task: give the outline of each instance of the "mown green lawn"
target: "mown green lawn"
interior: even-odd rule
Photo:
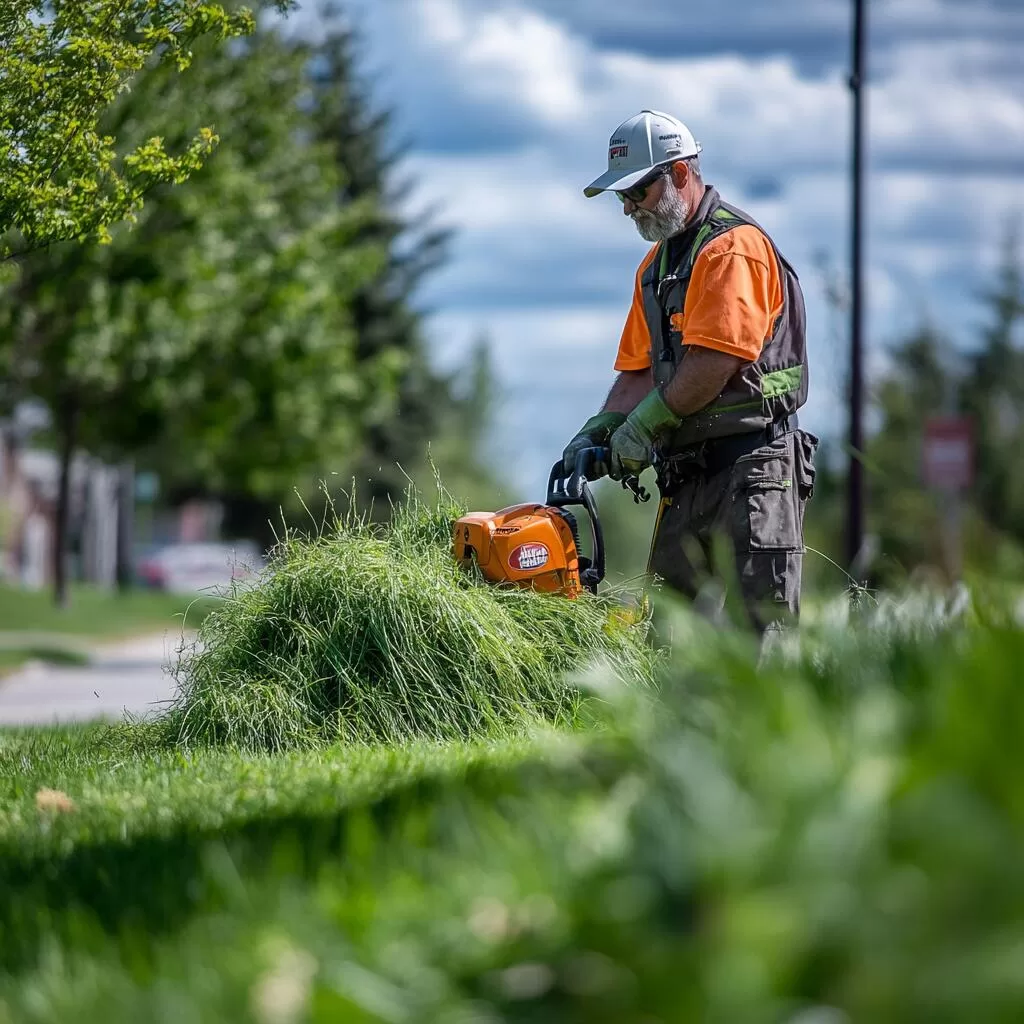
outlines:
[[[582,784],[579,766],[556,772],[578,743],[569,737],[324,748],[263,756],[216,749],[185,751],[165,747],[145,725],[0,731],[0,1003],[0,1020],[92,1020],[181,1019],[212,1020],[299,1020],[275,1012],[274,982],[263,977],[273,964],[282,911],[299,930],[324,928],[328,947],[348,955],[347,929],[373,925],[378,905],[395,901],[416,918],[429,909],[436,880],[403,876],[418,871],[437,850],[447,850],[454,870],[467,835],[467,815],[502,800],[528,800],[535,786],[538,810],[561,786]],[[326,1019],[372,1020],[356,1001],[339,995]],[[262,980],[270,986],[263,1010],[252,991]],[[341,932],[332,920],[332,905],[347,919]],[[469,860],[459,870],[467,880],[475,867]],[[61,950],[58,967],[43,950]]]
[[[56,608],[49,591],[31,591],[0,584],[0,679],[32,659],[58,665],[79,665],[88,663],[88,647],[95,641],[111,641],[151,632],[187,630],[196,629],[210,611],[222,603],[219,599],[205,596],[196,598],[153,591],[135,590],[123,595],[115,591],[81,585],[73,586],[71,602],[68,608]]]
[[[538,748],[524,739],[482,740],[459,743],[412,742],[401,746],[335,746],[273,754],[254,754],[219,748],[178,749],[163,742],[145,725],[102,725],[0,730],[0,850],[7,856],[51,856],[108,843],[129,847],[138,840],[177,835],[184,830],[222,836],[257,821],[337,815],[346,809],[380,800],[397,791],[430,779],[455,778],[480,765],[509,766],[536,754]],[[41,814],[35,799],[40,790],[60,791],[74,803],[72,813]]]
[[[210,597],[195,598],[149,590],[134,590],[124,595],[117,592],[85,585],[72,585],[70,605],[66,608],[56,607],[49,591],[33,591],[0,584],[0,633],[31,632],[70,634],[101,638],[125,637],[152,630],[196,628],[206,614],[220,602]]]

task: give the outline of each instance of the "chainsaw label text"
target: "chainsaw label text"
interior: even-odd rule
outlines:
[[[513,550],[509,557],[509,563],[512,568],[523,571],[536,569],[545,565],[549,557],[549,550],[542,544],[533,542],[521,545]]]

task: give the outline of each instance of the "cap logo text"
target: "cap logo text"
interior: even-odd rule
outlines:
[[[626,157],[628,154],[628,145],[616,145],[609,148],[609,159],[622,158]]]

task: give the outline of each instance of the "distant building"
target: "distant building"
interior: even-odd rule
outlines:
[[[15,432],[9,425],[0,424],[0,579],[34,588],[44,587],[53,577],[53,525],[55,520],[56,490],[51,484],[52,469],[39,456],[47,453],[26,452],[22,449]]]
[[[15,424],[0,419],[0,581],[35,589],[50,586],[54,577],[54,542],[60,467],[56,453],[26,446],[24,434]],[[72,463],[68,545],[69,577],[111,587],[116,582],[118,527],[118,470],[83,452]],[[223,509],[217,502],[193,500],[176,509],[153,510],[146,520],[144,545],[218,540]],[[141,498],[147,505],[152,497]]]

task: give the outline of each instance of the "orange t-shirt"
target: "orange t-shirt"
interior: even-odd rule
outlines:
[[[682,314],[673,315],[673,326],[682,331],[682,343],[714,349],[752,362],[757,360],[784,305],[779,268],[770,242],[760,230],[751,225],[740,225],[722,234],[705,245],[694,264]],[[641,281],[643,273],[660,251],[660,245],[654,245],[637,270],[633,300],[622,334],[614,367],[617,371],[645,369],[651,365],[649,333],[643,308]]]

